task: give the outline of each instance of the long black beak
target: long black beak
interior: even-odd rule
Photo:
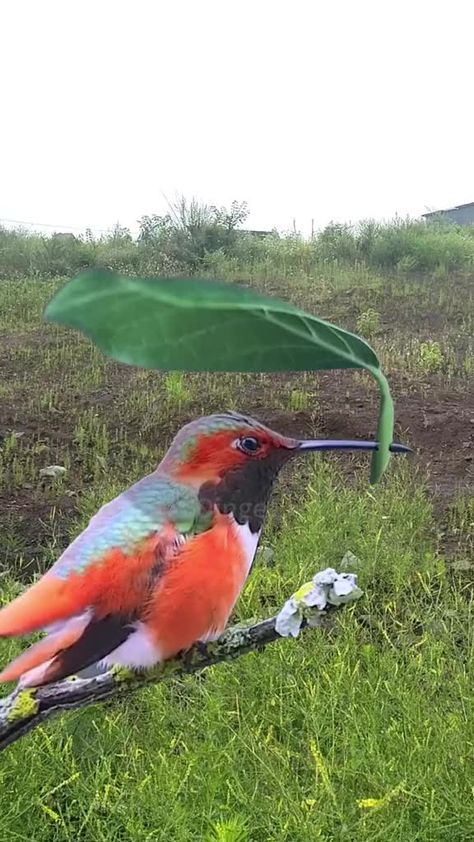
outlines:
[[[306,440],[299,442],[296,448],[296,452],[301,451],[318,451],[341,450],[356,450],[371,451],[378,450],[378,442],[359,440]],[[392,443],[389,450],[393,453],[410,453],[413,451],[408,447],[398,443]]]

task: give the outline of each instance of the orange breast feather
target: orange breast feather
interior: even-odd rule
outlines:
[[[164,577],[158,584],[150,607],[149,626],[159,647],[162,658],[168,658],[189,647],[196,641],[222,632],[246,579],[247,569],[245,554],[234,526],[225,515],[216,514],[213,528],[194,537],[181,547],[177,556]]]

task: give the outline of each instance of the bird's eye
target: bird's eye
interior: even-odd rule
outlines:
[[[258,451],[261,445],[258,439],[254,437],[250,436],[244,436],[239,441],[239,446],[242,451],[249,454],[253,454]]]

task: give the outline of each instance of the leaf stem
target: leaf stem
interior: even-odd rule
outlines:
[[[390,446],[393,440],[394,422],[394,407],[387,379],[380,368],[371,366],[367,368],[372,374],[378,383],[380,392],[380,403],[377,434],[377,439],[379,443],[379,448],[372,454],[370,480],[371,484],[376,484],[381,478],[390,460]]]

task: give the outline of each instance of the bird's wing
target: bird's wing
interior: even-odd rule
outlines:
[[[61,650],[76,648],[75,661],[95,662],[124,641],[144,608],[153,585],[186,537],[209,528],[211,515],[203,511],[196,495],[188,488],[151,475],[102,508],[92,519],[88,527],[69,547],[48,572],[25,592],[0,611],[0,636],[19,635],[42,629],[50,632],[48,636],[26,652],[0,675],[0,680],[11,680]],[[69,673],[83,667],[84,663],[73,668]]]

